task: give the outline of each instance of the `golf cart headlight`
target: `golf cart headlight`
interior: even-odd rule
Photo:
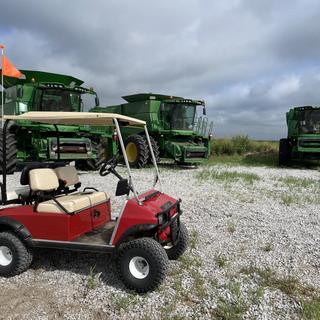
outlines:
[[[163,224],[164,220],[164,215],[163,214],[159,214],[158,217],[158,224],[161,225]]]
[[[159,214],[158,213],[157,219],[158,217],[158,224],[161,225],[167,222],[168,220],[168,212],[164,212]]]

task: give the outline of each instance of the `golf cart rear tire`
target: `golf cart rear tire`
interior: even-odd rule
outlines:
[[[187,229],[185,225],[181,222],[180,221],[180,225],[179,236],[177,242],[175,245],[169,248],[165,248],[165,250],[170,260],[177,260],[186,250],[188,246],[189,240],[188,230]],[[172,228],[178,228],[178,224],[176,220],[172,223]]]
[[[17,143],[16,139],[15,134],[7,132],[6,139],[6,168],[7,174],[12,174],[15,172],[17,163]],[[3,133],[1,129],[0,132],[0,173],[3,173]]]
[[[279,144],[279,165],[282,166],[286,166],[288,165],[291,158],[291,149],[289,144],[288,139],[280,139]]]
[[[131,290],[134,290],[139,293],[144,293],[155,289],[164,281],[168,266],[168,258],[166,253],[162,246],[156,241],[150,238],[140,238],[123,244],[120,250],[118,258],[118,269],[120,278],[126,287]],[[149,270],[145,278],[140,279],[134,276],[130,269],[130,262],[137,258],[142,258],[147,262]]]
[[[142,168],[147,164],[149,155],[149,151],[147,143],[144,137],[139,135],[131,135],[126,139],[125,144],[127,155],[130,166],[138,168]],[[128,156],[128,145],[131,144],[136,148],[136,155],[134,159],[130,158],[130,156]]]
[[[32,262],[33,258],[32,252],[14,233],[10,232],[0,232],[0,247],[7,247],[11,251],[12,257],[12,262],[5,266],[0,264],[0,276],[7,277],[14,276],[20,274],[28,269]]]

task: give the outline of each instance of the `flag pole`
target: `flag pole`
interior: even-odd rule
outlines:
[[[4,47],[5,46],[1,45],[1,59],[2,63],[1,76],[1,84],[2,88],[1,101],[1,127],[3,128],[4,121],[3,116],[4,118],[4,112],[3,108],[4,104],[4,85],[3,66],[4,68],[3,63]]]

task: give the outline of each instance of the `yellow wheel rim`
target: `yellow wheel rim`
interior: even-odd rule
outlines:
[[[128,159],[129,162],[132,163],[136,161],[138,155],[138,151],[136,146],[135,143],[131,142],[129,142],[126,147],[126,152]]]

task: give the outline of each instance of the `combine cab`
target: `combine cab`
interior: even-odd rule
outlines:
[[[288,165],[291,159],[296,159],[300,160],[307,159],[320,159],[320,108],[309,106],[304,106],[302,107],[296,107],[289,110],[286,115],[288,130],[288,137],[280,140],[279,147],[279,165]]]
[[[7,148],[7,173],[13,173],[18,162],[39,161],[47,160],[52,161],[64,160],[65,161],[71,161],[75,160],[78,168],[84,170],[91,169],[95,169],[103,159],[104,155],[104,150],[101,145],[102,142],[101,135],[90,132],[89,126],[75,126],[59,125],[59,138],[57,135],[57,128],[52,125],[34,123],[27,121],[15,121],[10,124],[9,128]],[[70,76],[44,72],[21,70],[25,77],[23,80],[9,77],[4,77],[4,85],[5,89],[4,98],[4,115],[18,115],[30,111],[80,112],[88,110],[99,105],[99,100],[96,93],[93,90],[82,87],[83,81]],[[58,153],[57,146],[57,139],[60,139],[60,153]],[[0,171],[4,170],[0,161]]]
[[[210,154],[210,140],[212,128],[212,124],[208,125],[208,118],[205,117],[205,103],[201,100],[194,100],[157,94],[147,93],[123,96],[123,99],[128,103],[103,108],[101,107],[95,108],[91,111],[100,112],[116,113],[137,118],[146,121],[151,136],[151,140],[158,163],[161,158],[170,158],[183,165],[190,164],[197,164],[203,162]],[[123,131],[125,140],[126,152],[131,165],[140,168],[145,166],[151,159],[144,134],[140,129],[130,128]],[[203,115],[200,117],[196,117],[200,110]]]

